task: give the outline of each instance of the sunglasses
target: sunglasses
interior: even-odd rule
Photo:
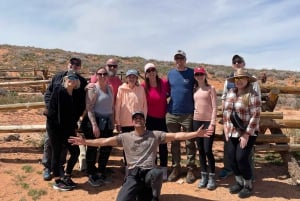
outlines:
[[[78,77],[70,76],[66,78],[70,79],[68,80],[78,80],[79,78]]]
[[[175,60],[184,60],[186,58],[184,57],[175,57]]]
[[[146,73],[155,72],[157,70],[155,68],[151,68],[147,70]]]
[[[109,74],[107,73],[96,73],[96,75],[103,76],[107,76]]]
[[[202,73],[195,73],[194,76],[204,76],[206,74]]]
[[[72,64],[70,65],[77,66],[81,66],[81,64],[75,61],[70,63]]]
[[[235,64],[242,64],[244,62],[241,60],[236,60],[231,63]]]
[[[119,66],[117,65],[111,64],[107,64],[107,65],[110,69],[111,67],[116,68]]]
[[[140,119],[138,120],[144,119],[144,117],[140,115],[137,115],[132,118],[134,120]]]
[[[235,80],[233,81],[239,81],[244,79],[248,77],[237,77],[233,79]]]

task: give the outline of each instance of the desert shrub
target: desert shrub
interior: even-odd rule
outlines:
[[[285,72],[279,72],[276,76],[277,79],[280,80],[285,80],[283,79],[287,78],[287,76]]]
[[[287,107],[293,109],[299,109],[300,107],[300,95],[290,94],[280,94],[277,105],[277,107]]]
[[[213,74],[217,77],[220,77],[225,78],[231,73],[224,71],[217,71]]]
[[[2,105],[7,104],[24,103],[31,102],[41,102],[43,101],[43,97],[42,94],[37,95],[23,96],[19,96],[16,92],[10,91],[12,92],[7,92],[5,95],[1,96],[0,100],[0,104]]]
[[[215,75],[216,72],[214,67],[210,66],[207,66],[206,69],[209,74],[214,75]]]

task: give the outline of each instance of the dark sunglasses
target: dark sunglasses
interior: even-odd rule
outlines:
[[[96,73],[96,75],[103,76],[107,76],[109,74],[107,73]]]
[[[184,60],[186,58],[184,57],[175,57],[175,60]]]
[[[70,64],[76,66],[81,66],[81,64],[75,62],[73,63]]]
[[[239,81],[244,79],[248,77],[237,77],[233,79],[235,80],[233,81]]]
[[[118,65],[108,64],[107,65],[110,69],[111,67],[116,68],[118,67]]]
[[[244,62],[241,60],[237,60],[233,61],[233,64],[242,64]]]
[[[204,76],[206,74],[202,73],[195,73],[194,76]]]
[[[151,68],[147,70],[146,73],[155,72],[157,70],[155,68]]]

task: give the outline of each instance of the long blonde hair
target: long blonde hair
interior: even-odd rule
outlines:
[[[244,105],[249,105],[250,97],[253,92],[254,91],[252,86],[250,82],[248,80],[248,83],[245,88],[244,94],[242,96],[242,101]],[[237,88],[235,89],[237,90]],[[235,92],[237,93],[237,91]]]

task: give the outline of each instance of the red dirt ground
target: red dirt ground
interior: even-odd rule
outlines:
[[[0,185],[0,200],[35,200],[29,195],[32,190],[42,190],[46,194],[41,196],[39,200],[72,200],[76,201],[91,200],[89,201],[98,200],[110,201],[115,200],[122,183],[123,174],[121,148],[114,148],[110,161],[108,166],[115,172],[112,175],[113,183],[100,187],[91,187],[87,182],[87,178],[83,173],[78,170],[78,164],[75,168],[74,173],[74,180],[79,184],[77,189],[69,192],[60,192],[52,189],[52,185],[53,181],[43,181],[42,176],[43,167],[40,163],[42,156],[42,150],[33,146],[34,142],[39,143],[43,134],[35,133],[30,133],[26,134],[20,134],[21,137],[19,141],[4,142],[0,139],[0,176],[1,180]],[[300,199],[300,191],[299,187],[290,185],[290,180],[287,175],[287,169],[286,165],[280,166],[260,161],[256,161],[255,174],[256,180],[254,184],[254,189],[253,196],[247,200],[293,200],[295,201]],[[198,180],[194,184],[180,183],[185,180],[183,176],[180,181],[173,183],[167,182],[163,184],[161,201],[194,201],[203,200],[207,201],[214,200],[239,200],[238,196],[229,194],[228,190],[228,186],[233,183],[233,176],[223,180],[217,180],[218,188],[213,191],[197,188]],[[42,124],[46,121],[40,109],[32,110],[21,110],[13,112],[0,112],[0,118],[1,125],[36,124]],[[217,173],[219,173],[222,163],[222,142],[215,142],[214,147],[214,151],[216,158]],[[29,173],[25,172],[26,166],[32,167],[33,171]],[[298,112],[292,111],[284,111],[287,113],[294,115]],[[264,154],[256,154],[256,157],[263,158]],[[0,134],[1,139],[9,134]]]

